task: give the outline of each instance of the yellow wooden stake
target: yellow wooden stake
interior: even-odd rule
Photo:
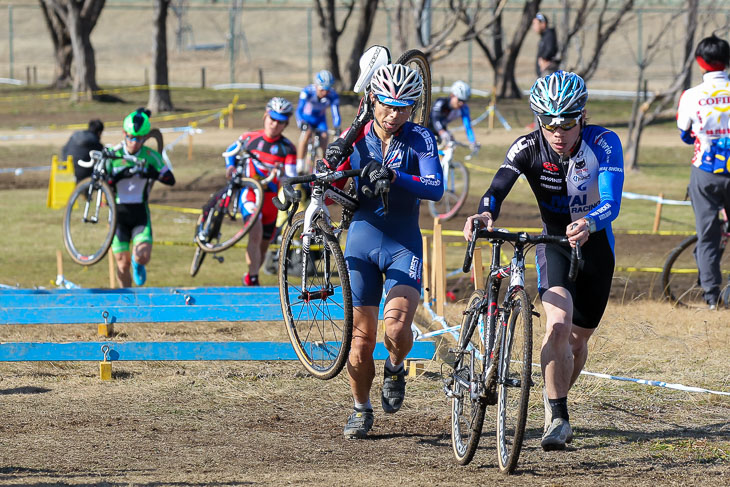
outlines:
[[[473,258],[472,263],[472,274],[474,281],[474,286],[475,290],[480,289],[484,281],[481,248],[477,246],[474,250]]]
[[[430,264],[430,239],[426,236],[422,236],[423,246],[423,266],[422,270],[423,288],[424,303],[430,304],[431,296]]]
[[[425,371],[425,364],[423,361],[419,361],[411,359],[407,359],[405,365],[407,372],[408,377],[416,377],[423,374]]]
[[[112,380],[112,362],[108,360],[109,346],[105,344],[102,347],[102,351],[104,355],[104,360],[99,363],[100,377],[101,380]]]
[[[108,322],[108,318],[109,314],[107,310],[102,313],[102,317],[104,318],[104,323],[100,323],[98,326],[98,335],[104,337],[110,337],[114,334],[113,323]]]

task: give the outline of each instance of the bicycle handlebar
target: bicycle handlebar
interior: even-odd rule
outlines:
[[[485,239],[506,242],[514,242],[522,244],[533,244],[550,243],[562,245],[569,245],[569,241],[567,237],[563,236],[539,234],[541,235],[531,235],[525,232],[519,232],[515,233],[500,230],[494,231],[489,231],[483,228],[478,228],[479,222],[475,221],[472,230],[472,238],[468,245],[462,269],[465,273],[469,272],[472,263],[474,250],[478,239]],[[569,275],[570,281],[575,281],[577,277],[582,259],[582,253],[579,242],[572,248]]]
[[[301,192],[296,190],[292,186],[295,184],[305,184],[317,181],[321,183],[330,183],[340,179],[352,177],[360,175],[361,169],[350,170],[343,170],[303,176],[289,177],[282,177],[281,184],[284,194],[284,202],[281,201],[278,196],[275,196],[272,201],[277,208],[282,211],[287,211],[293,202],[298,202],[301,197]]]

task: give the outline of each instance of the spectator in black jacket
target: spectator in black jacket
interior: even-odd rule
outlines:
[[[94,150],[102,150],[103,146],[100,141],[100,138],[104,128],[103,123],[98,119],[93,119],[89,121],[87,129],[74,132],[65,145],[62,150],[62,159],[66,160],[70,154],[73,159],[75,177],[77,183],[86,178],[91,176],[92,168],[79,167],[78,160],[90,161],[89,151]]]
[[[548,26],[548,19],[543,13],[537,13],[532,22],[532,27],[535,32],[540,35],[540,40],[538,46],[536,65],[536,71],[537,77],[543,77],[556,72],[559,68],[558,47],[556,33],[554,28]]]

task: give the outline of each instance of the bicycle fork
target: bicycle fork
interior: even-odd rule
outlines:
[[[308,270],[308,265],[311,253],[311,244],[316,242],[315,238],[316,233],[314,225],[315,221],[315,215],[319,214],[329,221],[329,214],[327,209],[323,202],[323,188],[315,186],[312,191],[311,197],[312,201],[305,212],[305,216],[303,224],[303,231],[301,235],[302,243],[302,257],[301,286],[302,292],[299,298],[305,302],[309,302],[315,300],[325,300],[334,294],[334,290],[332,289],[330,277],[330,254],[326,250],[326,243],[324,237],[321,243],[323,250],[323,281],[319,289],[311,289],[307,286]]]

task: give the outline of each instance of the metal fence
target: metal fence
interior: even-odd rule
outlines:
[[[228,4],[189,3],[181,16],[170,10],[168,28],[169,70],[171,84],[177,86],[209,86],[234,82],[263,82],[299,86],[309,83],[314,72],[324,67],[324,48],[317,17],[309,2],[288,5],[247,3],[239,16],[234,16]],[[663,5],[635,10],[618,29],[605,48],[598,71],[589,83],[592,89],[636,90],[637,65],[649,40],[661,30],[666,31],[661,49],[647,70],[650,90],[663,88],[670,83],[681,62],[684,24],[680,18],[667,27],[668,20],[678,10]],[[153,15],[152,6],[136,3],[108,3],[91,35],[97,66],[97,80],[101,86],[147,83],[152,61]],[[0,6],[0,76],[40,85],[51,82],[54,70],[53,46],[38,3],[27,3]],[[493,72],[484,55],[474,42],[460,44],[449,57],[433,62],[434,85],[449,84],[458,78],[469,81],[474,87],[488,91],[493,83]],[[394,2],[386,2],[378,9],[369,43],[389,45],[397,57]],[[533,83],[537,35],[529,31],[517,62],[517,82],[526,90]],[[581,56],[588,56],[595,39],[597,13],[593,11],[581,40],[571,45],[563,67],[574,66]],[[726,36],[730,10],[725,6],[723,11],[706,10],[701,13],[699,38],[714,31]],[[510,39],[522,10],[511,2],[504,14],[505,39]],[[339,44],[341,67],[343,71],[356,23],[356,12]],[[555,4],[543,9],[560,31],[561,10]],[[408,47],[418,47],[415,29],[411,20]],[[443,10],[435,9],[433,24],[435,29],[443,17]]]

